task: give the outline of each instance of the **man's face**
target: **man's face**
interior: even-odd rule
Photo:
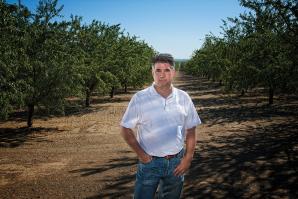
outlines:
[[[152,74],[154,79],[155,85],[159,87],[163,87],[170,86],[175,75],[175,71],[171,66],[169,63],[165,63],[157,62],[152,69]]]

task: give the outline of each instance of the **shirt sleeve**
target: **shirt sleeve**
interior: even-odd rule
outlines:
[[[201,122],[200,118],[192,101],[190,97],[187,98],[189,99],[187,115],[186,120],[185,128],[188,129],[195,127],[200,124],[201,124]]]
[[[129,129],[135,128],[139,120],[139,113],[138,108],[137,97],[138,96],[134,95],[129,103],[127,108],[121,121],[120,125],[126,128],[131,128]]]

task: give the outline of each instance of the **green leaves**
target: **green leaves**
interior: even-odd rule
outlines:
[[[280,92],[289,93],[297,92],[298,83],[298,75],[297,71],[298,59],[297,55],[298,37],[297,2],[293,1],[267,0],[265,1],[253,0],[241,0],[240,4],[251,10],[247,13],[240,14],[239,18],[228,18],[222,26],[223,34],[222,38],[211,36],[206,36],[204,44],[201,49],[195,51],[193,57],[187,64],[186,70],[195,74],[205,76],[217,81],[223,81],[227,89],[235,89],[241,91],[245,91],[251,88],[262,86],[268,89],[269,93],[269,103],[272,103],[273,97],[272,93]]]
[[[0,1],[0,78],[0,117],[6,119],[13,110],[20,108],[30,110],[28,118],[28,126],[32,126],[32,117],[34,113],[34,106],[41,107],[49,112],[64,114],[65,98],[72,96],[86,97],[86,105],[89,105],[92,93],[105,94],[111,91],[114,93],[116,88],[132,86],[141,86],[149,80],[150,60],[153,54],[153,49],[143,42],[138,40],[136,36],[125,35],[121,29],[120,25],[110,25],[94,20],[89,24],[82,25],[82,17],[72,16],[70,21],[55,21],[64,7],[59,5],[57,0],[41,0],[35,13],[30,12],[26,7],[8,4]]]

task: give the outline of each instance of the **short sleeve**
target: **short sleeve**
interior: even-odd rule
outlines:
[[[201,124],[201,122],[200,118],[192,101],[190,97],[188,97],[189,101],[187,108],[188,106],[188,108],[186,120],[185,128],[188,129],[195,127],[200,124]]]
[[[139,118],[138,104],[137,95],[134,95],[129,103],[127,108],[121,121],[120,125],[126,128],[131,128],[129,129],[135,128],[138,122]]]

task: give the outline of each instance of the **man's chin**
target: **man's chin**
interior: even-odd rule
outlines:
[[[162,88],[166,87],[170,87],[171,85],[172,84],[160,82],[156,84],[156,86]]]

